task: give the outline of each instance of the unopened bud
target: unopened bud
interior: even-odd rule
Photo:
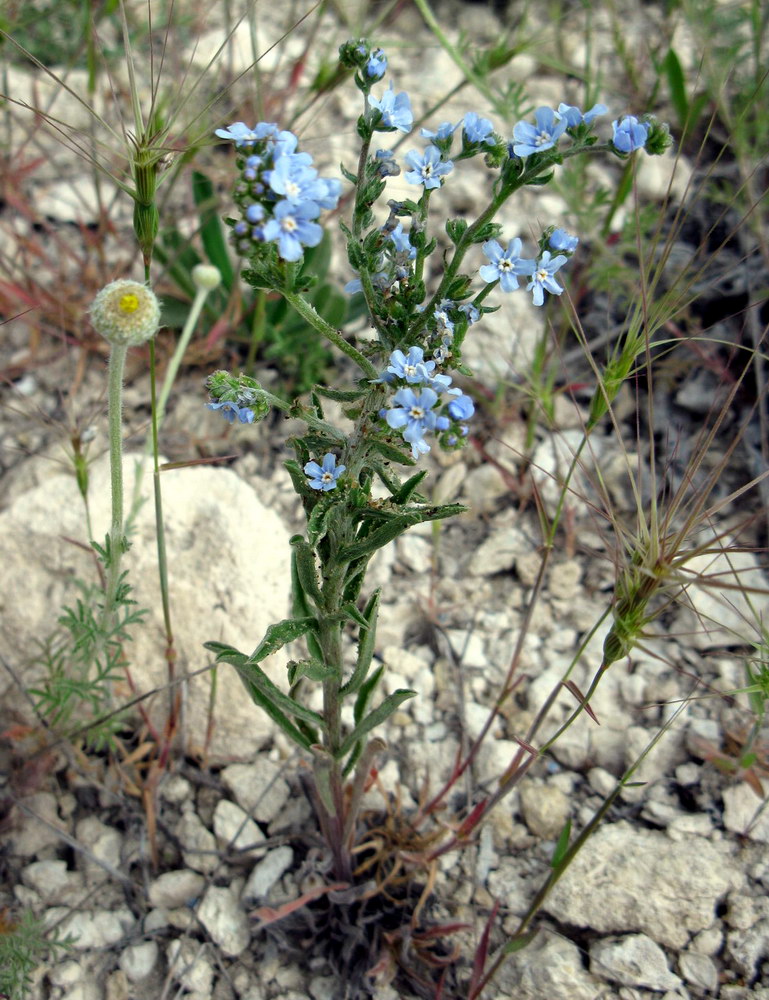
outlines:
[[[202,264],[198,264],[192,270],[192,277],[196,288],[200,290],[211,291],[218,287],[221,281],[221,275],[219,271],[215,266]]]

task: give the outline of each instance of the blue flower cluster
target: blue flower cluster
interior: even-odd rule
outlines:
[[[549,235],[548,244],[551,249],[566,251],[553,257],[550,250],[544,249],[538,259],[527,259],[520,256],[522,247],[521,239],[514,238],[505,250],[496,240],[489,240],[482,245],[482,250],[491,263],[479,267],[480,277],[488,283],[498,282],[504,292],[511,292],[519,287],[519,277],[525,276],[529,278],[526,289],[532,292],[533,305],[543,306],[545,291],[558,296],[564,291],[555,279],[555,275],[566,262],[575,249],[579,240],[562,229],[556,229]]]
[[[244,376],[237,378],[231,376],[225,371],[219,371],[212,374],[206,381],[212,401],[205,405],[210,409],[218,412],[232,425],[236,421],[242,424],[252,424],[264,418],[269,411],[269,405],[263,392],[255,381]]]
[[[584,114],[578,107],[560,103],[557,112],[547,106],[536,109],[534,124],[524,121],[519,122],[514,126],[511,154],[523,158],[554,148],[565,131],[577,129],[581,126],[590,126],[598,116],[606,113],[608,109],[602,104],[597,104]],[[645,146],[649,135],[650,124],[628,114],[612,122],[613,134],[612,143],[618,152],[630,153]]]
[[[457,387],[452,387],[450,375],[435,374],[436,361],[425,360],[423,348],[413,345],[406,353],[399,349],[392,352],[389,366],[376,381],[398,387],[391,400],[390,406],[380,410],[380,416],[390,428],[400,430],[404,441],[410,445],[414,460],[431,449],[425,438],[428,433],[440,433],[440,444],[450,447],[456,446],[468,433],[466,422],[475,412],[474,401]],[[441,396],[449,397],[444,404],[438,403]]]
[[[242,217],[233,227],[233,242],[239,253],[247,256],[257,244],[276,242],[279,256],[285,261],[297,261],[302,257],[305,247],[314,247],[320,243],[324,231],[316,221],[322,211],[336,208],[342,189],[340,180],[321,178],[312,166],[312,157],[306,152],[297,152],[298,139],[291,131],[280,131],[276,124],[260,122],[251,130],[241,121],[225,129],[216,130],[216,136],[234,141],[241,156],[239,163],[241,175],[234,192],[234,199],[240,208]]]

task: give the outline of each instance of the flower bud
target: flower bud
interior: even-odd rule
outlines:
[[[198,264],[192,270],[192,278],[196,288],[200,290],[211,291],[217,288],[221,281],[221,275],[219,271],[215,266],[202,264]]]
[[[158,330],[160,319],[160,307],[156,296],[147,285],[131,280],[121,279],[107,285],[97,294],[90,308],[91,321],[97,332],[114,345],[136,346],[150,339]]]

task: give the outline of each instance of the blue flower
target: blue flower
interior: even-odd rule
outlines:
[[[408,183],[416,185],[422,184],[427,190],[441,187],[441,176],[448,174],[453,168],[453,161],[442,161],[440,151],[433,145],[429,145],[421,157],[418,151],[413,150],[406,154],[405,160],[413,169],[404,175]]]
[[[555,111],[547,107],[541,107],[535,111],[535,125],[522,121],[517,123],[513,130],[513,138],[516,140],[512,151],[521,158],[552,148],[567,128],[567,122],[564,118],[558,121]]]
[[[371,53],[365,68],[366,75],[370,78],[377,80],[381,79],[385,74],[387,67],[387,58],[382,48],[375,48]]]
[[[614,146],[623,153],[630,153],[637,149],[643,148],[647,140],[649,129],[648,123],[639,121],[635,116],[628,115],[611,123],[614,131],[612,141]]]
[[[549,238],[548,242],[551,249],[563,251],[570,253],[576,249],[579,241],[578,237],[572,235],[560,228],[556,228]]]
[[[386,422],[392,429],[403,429],[403,439],[412,446],[412,456],[416,458],[430,449],[424,439],[425,432],[435,429],[437,415],[431,412],[438,398],[436,392],[429,388],[422,389],[418,394],[409,388],[401,388],[392,399],[397,406],[387,411]]]
[[[396,95],[391,84],[389,88],[384,93],[380,101],[372,95],[367,96],[370,106],[381,112],[381,122],[375,126],[375,130],[396,129],[405,133],[410,132],[413,124],[413,115],[410,104],[410,100],[406,92],[401,92]]]
[[[287,201],[281,201],[275,206],[274,215],[264,226],[263,235],[265,242],[277,241],[279,256],[286,261],[298,261],[303,254],[303,246],[314,247],[320,243],[323,233],[321,226],[308,220],[316,218],[319,213],[319,208],[313,201],[307,201],[297,205],[292,205]]]
[[[489,145],[494,145],[495,141],[493,134],[493,125],[491,121],[485,118],[480,117],[477,113],[471,111],[465,114],[463,129],[464,135],[468,143],[485,143]]]
[[[468,322],[468,326],[471,326],[479,321],[480,317],[480,313],[477,307],[473,303],[467,302],[459,305],[459,311],[460,311],[466,314]]]
[[[463,394],[449,401],[447,408],[450,416],[455,420],[466,420],[473,416],[475,409],[473,400],[468,396]]]
[[[308,462],[304,467],[304,472],[308,476],[309,484],[313,489],[325,491],[329,491],[336,488],[339,477],[345,470],[345,465],[336,466],[336,457],[332,453],[328,453],[323,457],[321,465],[313,461]]]
[[[574,128],[583,123],[590,124],[597,117],[607,112],[607,107],[602,104],[596,104],[588,111],[583,114],[579,108],[575,106],[570,106],[562,103],[559,104],[557,116],[565,120],[569,128]]]
[[[416,384],[429,381],[430,375],[435,367],[435,362],[424,360],[423,349],[417,346],[412,346],[406,355],[400,350],[393,351],[390,357],[390,364],[383,378],[387,381],[386,374],[403,379],[411,384]]]
[[[503,292],[511,292],[519,287],[518,276],[534,274],[535,260],[521,258],[520,253],[522,246],[520,238],[515,238],[510,243],[507,249],[503,251],[501,245],[495,240],[486,241],[482,246],[483,253],[489,258],[490,263],[479,268],[481,278],[488,283],[499,281]]]
[[[544,290],[560,296],[564,289],[555,281],[554,274],[569,260],[564,254],[551,259],[550,251],[544,251],[540,259],[536,263],[536,268],[533,273],[532,279],[527,285],[527,291],[533,291],[533,305],[542,307],[544,300]]]
[[[242,423],[253,423],[255,416],[253,411],[246,407],[240,407],[237,402],[230,400],[223,400],[206,404],[208,409],[219,410],[228,422],[232,424],[236,418]]]
[[[234,141],[237,147],[241,147],[247,145],[252,145],[258,141],[259,137],[255,129],[251,129],[243,122],[237,122],[225,129],[216,129],[215,133],[218,137]]]
[[[411,245],[409,234],[403,231],[403,223],[399,222],[397,226],[390,232],[389,236],[395,247],[396,252],[401,253],[408,253],[408,259],[411,260],[415,259],[417,254],[416,248]]]
[[[308,165],[305,158],[306,154],[286,154],[278,158],[273,169],[269,173],[269,184],[271,189],[293,205],[310,200],[317,202],[318,198],[324,197],[326,193],[325,185],[318,183],[317,171]]]
[[[451,122],[445,121],[439,125],[438,129],[434,131],[424,128],[419,129],[421,136],[432,140],[445,141],[451,138],[455,130],[460,123],[452,124]]]
[[[394,152],[390,150],[378,150],[375,155],[377,163],[377,172],[381,178],[389,176],[396,176],[400,174],[401,169],[395,159]]]

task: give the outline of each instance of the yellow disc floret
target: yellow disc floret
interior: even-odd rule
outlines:
[[[121,345],[138,345],[154,336],[159,326],[160,318],[160,308],[157,298],[149,287],[136,281],[121,279],[107,285],[98,293],[91,306],[90,313],[94,328],[111,343]]]

